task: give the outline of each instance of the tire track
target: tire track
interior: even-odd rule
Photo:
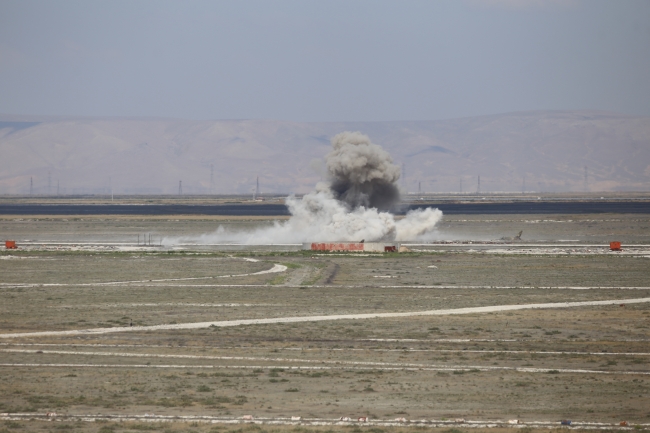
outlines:
[[[351,352],[355,351],[360,352],[410,352],[417,353],[421,352],[430,353],[469,353],[492,354],[524,354],[557,355],[598,356],[650,356],[650,352],[595,352],[573,351],[545,351],[523,350],[498,350],[486,349],[482,350],[468,349],[416,349],[412,348],[404,349],[400,348],[394,349],[366,348],[332,348],[328,347],[316,348],[288,347],[274,348],[274,350],[282,350],[298,352],[323,352],[332,351]],[[126,344],[88,344],[66,343],[0,343],[0,346],[25,347],[57,347],[114,348],[161,348],[170,349],[174,347],[167,345],[148,345]],[[228,346],[209,346],[214,350],[252,350],[269,351],[268,347]],[[182,346],[183,350],[192,349],[203,349],[206,347],[200,346]],[[26,353],[34,352],[25,350]],[[1,352],[6,350],[0,349]]]
[[[33,420],[91,422],[101,421],[166,423],[173,422],[194,422],[214,424],[245,424],[268,425],[321,426],[356,426],[360,425],[369,426],[426,426],[432,428],[459,426],[469,428],[521,428],[527,425],[539,428],[556,428],[562,425],[557,421],[525,421],[517,420],[518,423],[502,420],[472,420],[460,419],[456,420],[416,419],[397,418],[393,420],[381,419],[371,419],[367,417],[363,420],[320,418],[304,418],[299,416],[289,417],[258,417],[250,415],[235,417],[196,415],[164,415],[146,414],[142,415],[78,414],[74,415],[64,414],[28,413],[0,413],[0,419],[8,421],[22,421]],[[614,429],[629,431],[631,427],[622,426],[618,423],[611,423],[580,421],[573,421],[570,426],[561,426],[568,429],[610,430]],[[648,423],[636,424],[642,427],[650,426]]]
[[[177,324],[86,329],[81,330],[51,331],[0,334],[0,338],[84,335],[92,335],[125,332],[165,330],[198,329],[213,327],[225,327],[249,325],[291,323],[329,321],[338,320],[352,320],[405,317],[455,315],[485,313],[520,310],[533,309],[570,308],[576,307],[633,304],[650,302],[650,298],[637,298],[635,299],[624,299],[592,301],[532,304],[489,306],[452,309],[394,313],[373,313],[319,316],[310,316],[288,317],[261,319],[248,319],[224,321],[200,322]]]
[[[189,277],[179,278],[159,279],[137,280],[118,281],[108,282],[84,283],[30,283],[26,284],[16,283],[0,283],[0,287],[5,288],[22,288],[45,287],[57,287],[64,286],[68,287],[72,286],[76,287],[93,286],[109,286],[125,284],[150,283],[154,283],[174,281],[201,280],[205,280],[223,278],[228,278],[250,276],[284,272],[288,269],[287,266],[279,264],[275,264],[271,269],[250,273],[200,277]],[[246,261],[256,261],[253,258]]]

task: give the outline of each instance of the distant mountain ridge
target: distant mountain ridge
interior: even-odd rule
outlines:
[[[390,152],[396,162],[405,168],[406,178],[400,181],[406,191],[439,192],[477,190],[479,175],[481,191],[628,191],[650,190],[650,118],[591,111],[536,111],[434,121],[356,122],[307,123],[269,120],[233,120],[199,121],[157,118],[95,118],[0,115],[0,194],[29,194],[31,179],[34,194],[73,194],[109,193],[111,189],[117,194],[176,194],[181,180],[183,194],[234,193],[252,193],[258,175],[262,192],[285,193],[310,191],[322,176],[322,159],[329,150],[329,139],[337,133],[347,130],[361,131]]]

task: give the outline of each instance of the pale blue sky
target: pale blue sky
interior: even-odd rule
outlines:
[[[427,120],[541,109],[595,109],[650,116],[650,1],[598,0],[535,1],[531,0],[381,1],[305,1],[137,1],[62,1],[0,0],[0,113],[54,115],[176,117],[192,119],[277,119],[301,121],[342,121]]]

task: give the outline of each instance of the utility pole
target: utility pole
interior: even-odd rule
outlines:
[[[179,180],[179,185],[178,194],[179,196],[182,195],[182,180]]]
[[[478,176],[477,193],[480,193],[481,189],[481,186],[480,175]]]
[[[30,196],[33,195],[33,177],[30,177],[30,193],[29,191]]]
[[[214,169],[213,164],[210,164],[210,194],[214,194]]]
[[[57,196],[61,195],[60,194],[60,182],[61,181],[57,180]]]

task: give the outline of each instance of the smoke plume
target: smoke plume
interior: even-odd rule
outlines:
[[[408,212],[404,218],[397,220],[389,211],[398,204],[400,197],[396,184],[400,176],[400,169],[385,150],[370,141],[369,137],[359,132],[342,132],[331,139],[333,150],[325,157],[328,181],[319,183],[314,190],[301,199],[291,196],[285,200],[291,215],[290,220],[250,231],[240,231],[228,230],[221,225],[214,233],[203,235],[198,238],[182,240],[203,243],[224,243],[261,244],[339,241],[357,242],[362,241],[415,241],[429,238],[442,215],[441,210],[428,208]]]
[[[399,190],[395,184],[400,176],[400,168],[394,164],[389,154],[379,146],[371,142],[369,137],[359,132],[344,132],[335,136],[331,141],[333,149],[326,157],[327,170],[330,177],[330,188],[335,198],[347,204],[352,210],[362,206],[366,208],[375,208],[379,210],[388,210],[399,201]]]

